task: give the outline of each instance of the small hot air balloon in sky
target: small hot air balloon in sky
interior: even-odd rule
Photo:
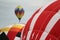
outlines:
[[[22,6],[17,6],[15,9],[15,13],[16,15],[19,20],[19,23],[24,14],[24,10]]]

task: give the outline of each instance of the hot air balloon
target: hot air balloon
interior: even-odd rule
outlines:
[[[9,25],[2,28],[0,28],[0,40],[20,40],[21,38],[21,32],[23,29],[25,25],[23,24],[11,24],[13,25]]]
[[[22,6],[17,6],[15,9],[15,14],[19,20],[19,23],[24,14],[24,10]]]
[[[60,0],[54,0],[50,2],[49,1],[48,5],[46,5],[40,9],[37,10],[31,17],[27,22],[24,29],[22,33],[22,35],[21,39],[24,40],[60,40]]]

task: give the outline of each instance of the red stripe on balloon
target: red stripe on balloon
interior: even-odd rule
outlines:
[[[17,28],[12,27],[8,33],[7,35],[9,39],[10,40],[14,40],[14,39],[17,34],[17,33],[22,31],[22,29],[15,27]]]

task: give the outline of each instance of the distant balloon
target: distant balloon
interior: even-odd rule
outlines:
[[[24,10],[22,6],[17,6],[15,10],[15,13],[17,17],[19,19],[19,23],[24,14]]]

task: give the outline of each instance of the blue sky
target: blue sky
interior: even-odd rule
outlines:
[[[25,10],[25,14],[24,14],[23,18],[22,18],[20,23],[24,23],[24,25],[27,21],[37,9],[47,4],[53,0],[0,0],[0,27],[2,27],[13,24],[19,23],[17,17],[15,16],[14,9],[17,8],[15,7],[19,5],[23,6],[24,10]]]

